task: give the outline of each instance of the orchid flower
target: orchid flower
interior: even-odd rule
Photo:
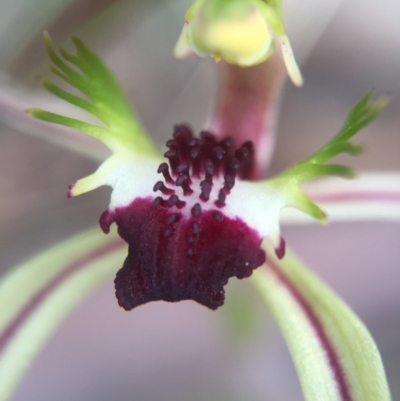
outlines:
[[[100,218],[100,225],[106,236],[95,228],[64,242],[16,268],[0,284],[0,400],[7,399],[35,354],[69,311],[97,284],[116,274],[115,286],[118,303],[127,311],[151,301],[161,300],[175,302],[190,299],[214,310],[224,303],[224,287],[231,277],[244,278],[249,276],[283,332],[294,360],[306,401],[339,400],[344,401],[391,400],[379,354],[366,328],[341,300],[290,252],[286,252],[279,226],[281,210],[285,221],[293,223],[313,220],[364,218],[366,206],[370,218],[400,218],[399,175],[365,176],[353,181],[335,181],[354,176],[353,169],[340,164],[327,164],[334,157],[342,153],[359,154],[360,148],[349,140],[380,114],[386,103],[384,98],[372,102],[370,93],[354,106],[332,140],[307,158],[269,179],[261,178],[270,153],[267,148],[270,123],[266,118],[283,81],[282,54],[269,48],[266,60],[248,68],[221,62],[221,86],[215,114],[207,129],[196,136],[187,124],[176,125],[164,155],[152,141],[136,117],[114,77],[98,56],[78,39],[73,38],[77,54],[54,50],[47,34],[45,40],[52,72],[84,96],[79,96],[46,79],[40,81],[53,94],[91,114],[99,123],[87,122],[40,109],[29,109],[29,114],[44,121],[74,128],[103,142],[113,152],[94,173],[70,185],[68,195],[73,197],[106,185],[113,187],[110,204]],[[194,11],[202,10],[206,2],[197,1],[189,13],[189,22],[197,20]],[[118,228],[119,239],[112,227],[114,222]],[[252,8],[258,3],[248,1]]]

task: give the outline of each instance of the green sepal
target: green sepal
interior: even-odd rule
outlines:
[[[157,149],[137,119],[116,79],[100,58],[79,39],[73,36],[72,40],[76,49],[76,54],[72,55],[60,48],[59,56],[54,49],[49,35],[45,32],[44,37],[47,52],[52,64],[48,67],[51,72],[82,93],[87,99],[78,96],[67,91],[45,78],[40,79],[45,88],[58,97],[86,111],[96,117],[103,125],[91,124],[39,109],[32,109],[27,112],[36,118],[49,122],[75,128],[104,142],[113,152],[126,151],[154,156],[158,155]]]

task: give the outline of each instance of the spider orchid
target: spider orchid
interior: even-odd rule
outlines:
[[[250,141],[237,145],[231,137],[217,138],[209,131],[203,131],[197,139],[187,125],[176,125],[171,139],[165,144],[169,150],[162,157],[129,113],[127,103],[111,75],[96,55],[89,50],[78,38],[72,38],[78,52],[75,56],[61,50],[62,59],[56,54],[47,35],[46,42],[49,55],[54,64],[51,71],[90,98],[93,104],[66,91],[44,78],[41,83],[56,95],[96,116],[106,127],[101,127],[38,109],[30,109],[30,114],[39,119],[76,128],[99,139],[111,149],[113,154],[103,162],[95,173],[70,185],[68,196],[73,197],[105,185],[113,187],[109,208],[99,217],[102,231],[109,233],[111,224],[116,222],[120,236],[129,244],[129,254],[115,280],[116,295],[119,303],[126,311],[152,300],[178,301],[190,298],[214,310],[224,302],[224,286],[230,277],[244,278],[250,276],[253,270],[265,262],[265,253],[260,247],[263,239],[269,239],[280,259],[285,254],[285,242],[280,235],[279,226],[280,211],[287,207],[294,207],[321,221],[325,220],[325,214],[300,188],[300,184],[324,175],[353,176],[353,171],[345,166],[325,163],[339,153],[357,154],[360,148],[348,141],[381,111],[385,101],[371,102],[368,95],[353,108],[339,133],[325,146],[305,160],[269,180],[249,181],[255,174],[255,147]],[[78,67],[80,72],[72,69],[70,65]]]
[[[36,353],[70,310],[100,282],[116,274],[115,287],[118,303],[127,311],[151,301],[161,300],[174,302],[191,299],[211,309],[219,308],[224,302],[224,287],[231,277],[250,278],[281,328],[295,363],[305,399],[309,401],[331,400],[356,401],[391,400],[378,350],[366,328],[341,300],[291,253],[287,251],[279,227],[281,210],[283,221],[293,223],[314,220],[361,218],[392,219],[400,217],[399,175],[365,175],[350,183],[340,179],[354,177],[353,169],[328,161],[341,153],[357,155],[361,148],[350,141],[353,136],[380,114],[386,103],[386,99],[371,101],[369,94],[353,107],[341,128],[331,141],[313,154],[274,177],[263,180],[262,172],[269,155],[270,111],[283,80],[283,62],[281,53],[263,49],[249,64],[258,64],[247,68],[222,62],[221,84],[215,114],[209,126],[197,136],[186,123],[175,126],[164,155],[151,140],[133,112],[114,77],[96,54],[75,37],[76,54],[55,51],[49,37],[45,35],[47,51],[52,63],[50,71],[86,97],[81,97],[62,88],[47,79],[40,80],[45,88],[60,98],[86,111],[100,121],[97,125],[39,109],[30,109],[28,113],[38,119],[76,129],[103,142],[113,152],[94,173],[70,185],[68,196],[73,197],[106,185],[113,187],[110,204],[100,218],[100,227],[108,236],[94,229],[72,238],[19,266],[0,282],[0,400],[6,400]],[[204,54],[225,58],[225,51],[208,46],[209,31],[201,32],[203,13],[207,14],[211,1],[197,1],[187,16],[183,39],[198,52],[199,43],[206,43]],[[243,13],[246,24],[258,11],[261,3],[272,8],[263,14],[278,37],[285,35],[273,25],[279,8],[272,7],[270,2],[248,1]],[[250,55],[240,48],[233,59],[226,55],[226,61],[244,60],[238,54]],[[217,32],[234,27],[237,22],[216,27]],[[114,223],[118,228],[118,235],[112,228]]]

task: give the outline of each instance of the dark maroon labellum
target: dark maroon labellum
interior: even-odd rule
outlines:
[[[218,143],[211,133],[203,131],[199,138],[194,138],[190,129],[186,125],[175,126],[173,138],[167,142],[168,151],[164,154],[169,163],[162,163],[157,170],[163,180],[151,184],[156,196],[136,199],[128,206],[116,209],[113,213],[106,211],[99,220],[103,231],[108,232],[110,224],[115,220],[120,235],[129,245],[129,253],[122,268],[117,274],[115,281],[116,295],[120,306],[127,310],[150,301],[161,300],[172,302],[191,299],[212,309],[218,308],[224,301],[224,286],[231,277],[243,278],[250,276],[253,270],[265,261],[265,253],[260,248],[262,238],[238,218],[231,218],[224,214],[237,177],[244,178],[251,174],[254,151],[251,143],[246,143],[237,149],[233,149],[233,141],[228,137]]]
[[[179,213],[174,213],[166,206],[154,206],[151,198],[136,199],[130,206],[116,210],[115,217],[119,233],[129,245],[129,253],[121,270],[118,271],[115,281],[116,294],[119,305],[128,310],[151,301],[162,300],[172,302],[191,299],[212,309],[218,308],[224,301],[224,287],[230,277],[244,278],[250,276],[253,270],[265,261],[265,254],[260,248],[261,238],[239,219],[232,220],[215,211],[202,211],[198,217],[186,217]]]

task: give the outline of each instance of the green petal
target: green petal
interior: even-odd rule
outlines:
[[[157,149],[139,122],[117,81],[113,75],[98,56],[85,46],[81,40],[74,37],[72,41],[76,48],[76,54],[72,55],[61,49],[59,56],[54,49],[49,35],[45,33],[45,41],[47,52],[53,64],[49,66],[50,71],[83,94],[84,98],[71,93],[61,88],[47,79],[40,80],[44,87],[58,97],[78,107],[83,109],[97,118],[101,124],[99,126],[82,122],[78,124],[77,120],[38,109],[33,109],[28,111],[32,116],[45,121],[71,127],[82,131],[99,139],[115,152],[129,150],[133,152],[152,156],[158,155]],[[84,129],[90,125],[91,129]],[[99,130],[103,135],[98,135]]]
[[[71,310],[101,282],[116,272],[117,268],[122,265],[126,250],[124,244],[115,234],[105,237],[96,227],[59,244],[15,268],[0,282],[0,401],[5,401],[10,395],[42,346]]]
[[[292,255],[288,254],[280,261],[273,257],[273,252],[269,252],[268,265],[255,271],[252,277],[252,282],[260,292],[282,331],[295,364],[306,401],[390,401],[390,395],[380,355],[373,340],[364,325],[341,299]]]

